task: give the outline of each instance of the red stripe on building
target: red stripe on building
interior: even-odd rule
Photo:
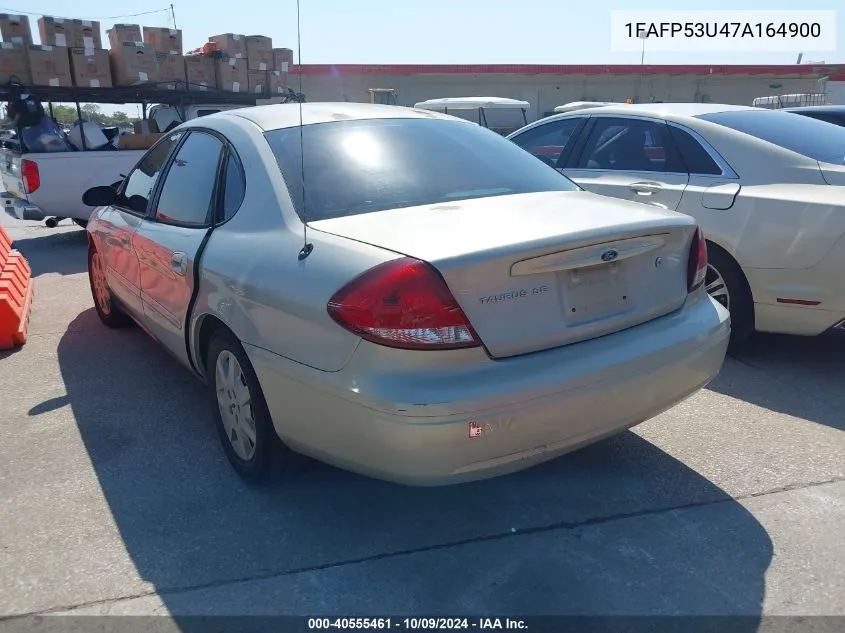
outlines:
[[[634,65],[503,65],[499,64],[477,65],[368,65],[346,64],[306,64],[301,67],[302,74],[307,76],[322,75],[410,75],[423,74],[446,75],[510,74],[531,75],[716,75],[724,76],[739,75],[752,75],[826,77],[834,81],[845,81],[845,65]],[[298,74],[300,66],[294,66],[291,74]]]

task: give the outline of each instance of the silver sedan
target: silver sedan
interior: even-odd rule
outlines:
[[[488,477],[533,465],[637,424],[669,408],[707,384],[722,367],[730,331],[729,313],[702,289],[708,253],[694,219],[671,211],[591,194],[494,132],[446,115],[392,106],[316,104],[260,106],[217,114],[186,123],[158,140],[117,190],[102,186],[86,192],[85,203],[97,207],[88,226],[90,281],[98,316],[110,328],[134,321],[208,385],[216,423],[226,455],[239,474],[250,480],[263,480],[277,468],[295,471],[305,455],[372,476],[415,485],[438,485]]]
[[[682,212],[696,218],[707,239],[709,258],[706,286],[711,295],[731,311],[733,343],[740,344],[757,331],[813,337],[845,326],[845,129],[805,116],[753,107],[705,103],[618,104],[573,111],[532,123],[508,137],[591,192]]]

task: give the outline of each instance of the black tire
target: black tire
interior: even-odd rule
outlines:
[[[755,333],[755,318],[753,298],[749,285],[745,276],[737,262],[725,251],[720,247],[708,241],[708,265],[714,269],[723,280],[729,297],[728,305],[731,315],[731,348],[735,348],[744,343]],[[710,284],[711,272],[708,270],[708,279],[706,283]]]
[[[276,433],[268,407],[256,374],[241,344],[233,334],[224,328],[220,328],[210,337],[206,356],[206,373],[210,402],[218,435],[224,451],[230,463],[239,476],[251,484],[266,484],[271,482],[277,473],[289,476],[299,472],[305,462],[304,457],[285,446]],[[245,459],[237,453],[232,443],[238,439],[231,439],[224,424],[220,405],[218,399],[218,390],[216,366],[218,358],[226,351],[234,356],[240,366],[244,384],[249,391],[252,417],[255,423],[255,434],[254,451],[249,459]]]
[[[86,229],[88,224],[88,220],[83,220],[74,218],[73,221],[75,224],[83,229]]]
[[[91,246],[88,252],[88,269],[89,283],[96,312],[99,318],[104,325],[110,328],[123,328],[133,323],[130,317],[122,311],[118,304],[111,295],[110,290],[103,306],[98,299],[98,295],[95,286],[93,261],[95,256],[100,257],[95,247]]]

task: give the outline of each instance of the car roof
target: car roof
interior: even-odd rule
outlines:
[[[216,113],[208,117],[237,117],[248,120],[263,130],[267,131],[313,124],[339,121],[389,118],[418,119],[441,119],[475,124],[459,118],[433,111],[396,106],[376,104],[340,102],[336,103],[322,102],[298,104],[294,103],[265,105],[238,109]]]
[[[783,111],[800,113],[805,112],[811,113],[813,112],[839,114],[845,114],[845,105],[826,105],[824,106],[806,106],[783,108]]]
[[[685,119],[698,117],[709,114],[734,111],[750,111],[765,112],[770,110],[748,106],[721,104],[699,103],[662,103],[634,104],[618,103],[618,104],[574,110],[540,119],[525,126],[510,135],[506,138],[512,138],[528,130],[559,120],[581,116],[610,115],[634,115],[679,121]]]
[[[589,108],[590,115],[605,114],[637,114],[659,118],[686,117],[692,117],[729,111],[748,110],[762,110],[751,106],[703,103],[664,103],[630,104],[622,103],[611,105]]]
[[[431,99],[416,103],[414,108],[441,107],[462,108],[471,109],[475,108],[500,109],[530,108],[530,103],[525,101],[499,97],[452,97],[448,98],[443,98]]]
[[[571,102],[557,106],[553,110],[554,113],[563,113],[581,109],[588,109],[617,104],[614,102],[602,102],[580,101]]]

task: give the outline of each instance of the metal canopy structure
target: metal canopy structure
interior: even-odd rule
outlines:
[[[53,103],[75,103],[79,122],[84,120],[80,103],[114,104],[141,104],[142,118],[147,119],[148,106],[155,104],[171,106],[181,109],[180,114],[184,121],[184,108],[193,105],[230,105],[247,107],[256,105],[258,101],[269,101],[282,103],[306,101],[305,96],[288,88],[286,94],[256,93],[238,93],[181,82],[176,82],[177,89],[168,89],[174,82],[167,82],[129,86],[103,87],[99,88],[48,86],[26,86],[12,81],[0,87],[0,101],[8,102],[25,94],[30,98],[48,104],[51,118],[53,114]],[[82,138],[83,152],[86,148],[84,134]]]
[[[184,87],[176,90],[161,89],[153,85],[140,85],[138,86],[97,88],[74,87],[30,86],[16,87],[18,91],[22,89],[43,102],[56,103],[143,104],[159,104],[176,106],[218,104],[251,106],[255,104],[257,99],[266,98],[274,95],[258,93],[236,93],[216,89],[200,90],[189,90]],[[8,86],[1,86],[0,91],[0,99],[5,101],[9,99],[10,91]]]

